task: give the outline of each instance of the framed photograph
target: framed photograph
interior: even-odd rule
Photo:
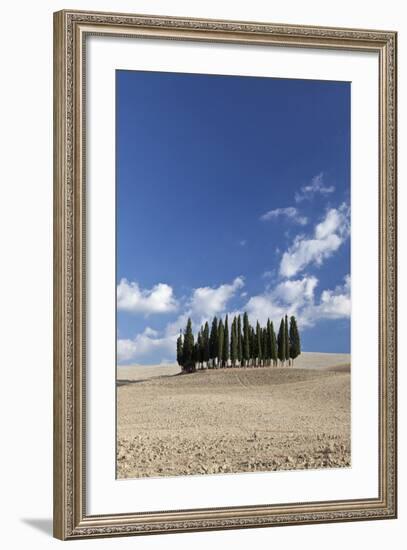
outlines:
[[[54,18],[54,535],[63,539],[396,518],[396,33],[391,31],[332,28],[60,10]]]

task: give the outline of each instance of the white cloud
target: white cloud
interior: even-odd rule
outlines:
[[[142,313],[147,315],[152,314],[174,312],[178,307],[178,303],[174,296],[172,287],[163,283],[159,283],[149,290],[140,288],[137,282],[130,282],[126,279],[122,279],[117,287],[117,309],[137,313]]]
[[[278,284],[273,291],[273,296],[280,301],[287,304],[298,304],[307,301],[313,300],[314,296],[314,291],[318,283],[318,279],[313,276],[308,277],[306,276],[298,280],[290,280],[284,281]]]
[[[239,245],[242,247],[245,247],[247,244],[247,240],[244,239],[239,241]]]
[[[336,287],[334,290],[324,290],[321,295],[320,302],[308,310],[310,311],[305,310],[304,314],[311,323],[320,318],[333,319],[345,318],[350,317],[351,311],[350,280],[350,276],[346,275],[344,284]]]
[[[280,273],[285,277],[291,277],[295,275],[310,263],[322,264],[323,260],[327,258],[340,247],[342,241],[338,235],[334,234],[322,240],[314,239],[305,239],[297,238],[287,252],[284,253],[280,265]]]
[[[169,358],[168,362],[175,362],[175,357],[176,341],[177,335],[159,337],[158,332],[147,327],[143,333],[136,335],[134,339],[118,339],[117,344],[117,357],[118,363],[139,362],[146,364],[157,361],[154,359],[159,356]]]
[[[181,329],[183,331],[186,326],[188,318],[191,317],[191,311],[187,309],[187,311],[178,316],[176,320],[168,323],[165,329],[165,335],[169,337],[179,334]]]
[[[267,289],[263,294],[252,297],[247,303],[245,307],[252,322],[259,321],[264,324],[268,318],[274,320],[278,320],[284,315],[298,315],[298,313],[304,306],[313,302],[314,298],[314,291],[318,283],[317,277],[305,277],[301,279],[283,281],[273,288]]]
[[[323,195],[326,195],[334,192],[335,188],[333,185],[328,186],[324,184],[324,176],[322,172],[312,178],[311,183],[307,185],[302,186],[299,193],[298,191],[295,195],[295,201],[300,202],[307,199],[312,199],[315,194],[319,193]]]
[[[268,221],[275,220],[280,217],[285,217],[291,221],[297,224],[302,225],[306,225],[308,221],[305,216],[300,216],[297,208],[293,207],[288,207],[284,208],[279,208],[272,210],[270,210],[262,215],[259,219],[263,221]]]
[[[274,321],[280,318],[287,313],[287,310],[275,300],[271,293],[267,292],[263,294],[251,297],[243,309],[243,310],[247,312],[251,323],[254,324],[258,321],[263,325],[266,323],[268,318]]]
[[[325,259],[329,258],[341,245],[349,235],[350,229],[350,211],[348,206],[344,203],[337,209],[333,208],[328,211],[323,221],[316,225],[313,236],[308,238],[301,235],[296,237],[291,247],[283,254],[280,265],[280,274],[285,277],[289,278],[301,271],[309,264],[321,265]]]
[[[263,324],[270,318],[277,324],[284,315],[295,315],[301,327],[313,326],[321,319],[332,319],[349,318],[351,305],[350,298],[350,278],[347,274],[344,284],[337,287],[333,290],[323,290],[318,300],[315,295],[319,279],[313,276],[305,276],[301,279],[284,281],[277,285],[274,289],[270,289],[259,295],[251,297],[243,309],[248,312],[252,324],[258,320]]]
[[[144,334],[150,337],[157,337],[159,333],[158,332],[158,331],[151,328],[152,327],[147,326],[144,331]]]
[[[190,300],[189,304],[191,311],[194,316],[211,317],[225,311],[228,302],[236,293],[240,289],[244,286],[244,281],[243,277],[238,277],[230,284],[224,284],[214,288],[210,287],[203,287],[195,289]]]
[[[136,341],[129,339],[117,339],[117,360],[119,364],[125,361],[129,361],[134,358],[136,350]]]
[[[328,237],[334,233],[340,234],[341,236],[345,234],[348,235],[349,229],[349,208],[346,204],[342,204],[339,209],[332,208],[327,213],[323,221],[315,226],[315,237],[318,239],[323,239]]]

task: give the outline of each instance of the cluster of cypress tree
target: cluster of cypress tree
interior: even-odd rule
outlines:
[[[229,329],[229,320],[227,314],[225,320],[213,318],[210,330],[208,321],[200,329],[196,338],[193,333],[191,319],[188,319],[184,332],[181,331],[177,341],[177,362],[182,368],[184,372],[193,372],[198,369],[211,368],[248,367],[277,365],[279,360],[282,365],[293,363],[295,358],[301,353],[300,337],[295,317],[291,316],[288,324],[287,314],[281,321],[277,337],[272,323],[269,319],[263,328],[257,320],[255,328],[250,325],[247,313],[244,313],[243,322],[240,315],[235,316]]]

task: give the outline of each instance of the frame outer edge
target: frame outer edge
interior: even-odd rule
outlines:
[[[397,363],[396,334],[397,321],[396,298],[397,288],[396,171],[397,33],[390,31],[376,31],[283,25],[141,15],[64,10],[54,13],[54,537],[63,540],[69,539],[231,529],[341,521],[351,521],[392,518],[397,517],[397,480],[396,367]],[[80,415],[78,411],[82,396],[77,371],[82,367],[75,345],[81,342],[82,334],[78,327],[83,305],[77,294],[79,270],[78,265],[82,257],[80,253],[80,188],[77,179],[80,175],[78,141],[78,114],[75,107],[77,98],[75,63],[75,29],[82,23],[130,28],[144,27],[155,31],[161,27],[176,31],[182,29],[230,34],[232,42],[234,33],[246,34],[249,38],[264,33],[269,37],[298,38],[300,47],[311,44],[313,39],[318,39],[318,47],[328,39],[332,46],[349,41],[349,50],[354,49],[352,43],[360,44],[361,49],[373,46],[386,55],[385,69],[382,82],[384,89],[383,145],[385,150],[382,160],[387,164],[381,181],[386,187],[386,205],[382,204],[385,252],[384,263],[383,305],[387,311],[387,332],[384,342],[387,358],[385,389],[388,393],[386,402],[385,449],[384,469],[381,475],[386,487],[385,496],[378,508],[357,507],[353,510],[343,508],[336,511],[298,511],[291,514],[271,514],[239,518],[239,513],[228,519],[209,517],[204,519],[182,518],[176,521],[164,515],[160,521],[144,521],[135,523],[133,518],[100,517],[96,523],[81,510],[82,503],[77,494],[83,480],[80,473],[81,463],[77,458],[82,442],[78,434]]]
[[[386,81],[389,85],[389,96],[388,100],[389,112],[387,117],[388,129],[387,141],[390,145],[390,150],[387,180],[390,187],[390,212],[387,221],[390,245],[387,261],[389,268],[390,287],[388,300],[391,304],[391,313],[390,326],[391,338],[387,344],[391,355],[391,380],[388,376],[389,392],[392,399],[392,408],[387,429],[391,436],[389,465],[391,470],[388,474],[390,483],[392,487],[391,502],[392,516],[395,520],[398,516],[398,392],[397,378],[398,374],[398,236],[397,231],[398,209],[398,138],[397,133],[398,99],[398,33],[393,31],[392,40],[392,46],[389,56],[389,73],[386,77]]]
[[[66,435],[65,410],[66,405],[65,394],[65,356],[64,352],[65,342],[64,334],[65,330],[65,257],[65,229],[66,211],[64,205],[65,183],[65,124],[66,114],[65,103],[66,91],[64,75],[65,61],[64,45],[65,41],[64,22],[64,16],[63,12],[56,12],[53,17],[54,38],[53,43],[53,116],[54,120],[53,141],[53,159],[54,163],[53,176],[53,205],[54,219],[53,232],[54,246],[53,265],[54,269],[53,280],[53,300],[54,304],[53,315],[54,322],[53,335],[54,339],[53,350],[53,390],[54,396],[53,409],[54,413],[53,432],[53,536],[61,540],[66,540],[66,496],[67,486],[65,478],[66,465],[65,460],[65,439]]]
[[[398,125],[398,33],[394,32],[394,86],[393,95],[394,109],[393,122],[394,126],[393,130],[394,136],[394,195],[394,214],[395,218],[394,239],[394,298],[395,302],[394,325],[395,340],[394,343],[395,370],[394,377],[394,464],[395,489],[394,494],[394,518],[398,519],[398,422],[398,233],[397,229],[398,211],[398,139],[397,131]]]

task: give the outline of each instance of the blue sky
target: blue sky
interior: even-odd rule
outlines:
[[[350,83],[340,82],[129,71],[116,71],[117,115],[116,127],[117,175],[117,296],[118,362],[150,364],[174,360],[175,338],[190,315],[196,328],[215,315],[247,311],[253,321],[271,318],[277,323],[285,312],[298,317],[303,351],[350,352]]]

